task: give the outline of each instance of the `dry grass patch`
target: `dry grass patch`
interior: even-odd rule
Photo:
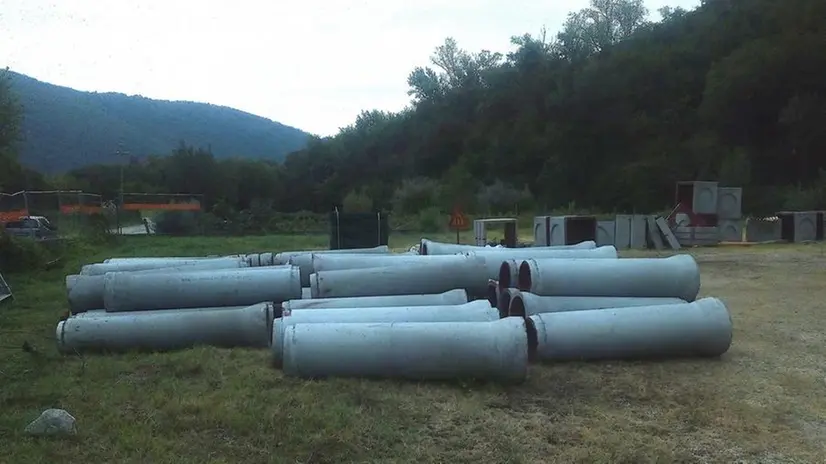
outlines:
[[[826,454],[826,388],[825,343],[826,259],[820,246],[698,250],[694,253],[702,267],[703,294],[721,297],[729,306],[736,327],[733,348],[722,359],[655,362],[570,363],[532,367],[527,384],[510,388],[487,384],[417,383],[341,379],[322,381],[289,380],[270,367],[266,351],[200,348],[176,353],[73,357],[59,357],[52,344],[54,325],[64,301],[61,272],[36,276],[12,276],[18,300],[13,307],[0,309],[3,355],[0,365],[0,462],[136,462],[215,463],[480,462],[642,463],[649,462],[821,462]],[[47,407],[65,408],[78,418],[79,435],[69,440],[39,439],[23,436],[23,427]],[[292,248],[263,237],[260,242],[204,243],[188,245],[192,252],[222,252],[229,247]],[[18,349],[25,339],[37,349],[35,355]],[[155,255],[173,251],[174,241],[165,243]],[[135,245],[128,254],[150,254]]]

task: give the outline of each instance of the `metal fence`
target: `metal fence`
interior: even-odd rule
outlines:
[[[101,195],[74,190],[53,190],[51,191],[22,191],[11,194],[0,193],[0,223],[16,220],[23,216],[44,216],[61,230],[69,230],[83,225],[91,214],[106,214]]]

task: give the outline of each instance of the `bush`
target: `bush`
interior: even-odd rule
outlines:
[[[421,211],[419,214],[419,222],[418,220],[419,231],[429,233],[439,232],[443,230],[447,221],[446,216],[442,214],[439,208],[431,207]]]
[[[393,198],[393,210],[397,213],[407,214],[420,212],[437,204],[436,199],[439,195],[440,187],[436,180],[425,178],[416,178],[412,179],[404,180],[401,186],[395,191]]]
[[[0,271],[7,272],[16,272],[34,270],[42,268],[49,260],[48,251],[33,239],[14,237],[0,230]]]
[[[350,213],[367,212],[372,212],[373,208],[373,201],[363,189],[358,191],[354,190],[348,193],[343,200],[342,204],[344,212]]]
[[[155,231],[157,234],[172,235],[195,235],[200,233],[201,229],[201,225],[199,220],[200,213],[191,211],[164,211],[155,216]]]

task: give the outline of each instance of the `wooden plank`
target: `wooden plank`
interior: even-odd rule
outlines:
[[[653,244],[656,250],[660,250],[664,249],[664,244],[657,225],[654,216],[646,216],[647,228],[647,232],[648,238]]]
[[[657,217],[655,220],[656,224],[670,246],[674,250],[680,250],[680,244],[663,217]]]

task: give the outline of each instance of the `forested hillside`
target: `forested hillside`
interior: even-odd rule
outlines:
[[[409,78],[412,108],[397,114],[367,110],[335,137],[310,140],[307,148],[289,155],[282,164],[214,160],[205,152],[181,146],[175,155],[127,168],[128,190],[204,192],[209,203],[237,209],[249,208],[257,199],[281,211],[327,210],[348,195],[374,207],[406,212],[438,207],[445,211],[459,201],[467,210],[504,211],[520,205],[521,209],[583,208],[606,211],[650,211],[672,206],[675,180],[716,180],[745,188],[745,210],[755,212],[826,207],[826,53],[826,2],[807,0],[707,0],[696,11],[665,10],[661,22],[651,23],[641,2],[636,0],[592,0],[592,7],[572,14],[557,37],[522,35],[513,38],[515,49],[504,57],[494,53],[464,51],[450,38],[434,52],[431,66],[413,70]],[[117,192],[117,170],[96,166],[63,180],[68,184],[105,193]]]
[[[262,159],[281,160],[288,153],[304,147],[308,135],[297,129],[234,109],[203,103],[162,101],[116,93],[98,93],[84,92],[45,83],[17,73],[10,73],[11,84],[23,109],[23,117],[20,128],[19,161],[25,165],[41,172],[62,172],[92,164],[117,162],[114,156],[120,142],[134,156],[169,153],[182,140],[210,148],[216,157],[224,158],[234,156]]]

